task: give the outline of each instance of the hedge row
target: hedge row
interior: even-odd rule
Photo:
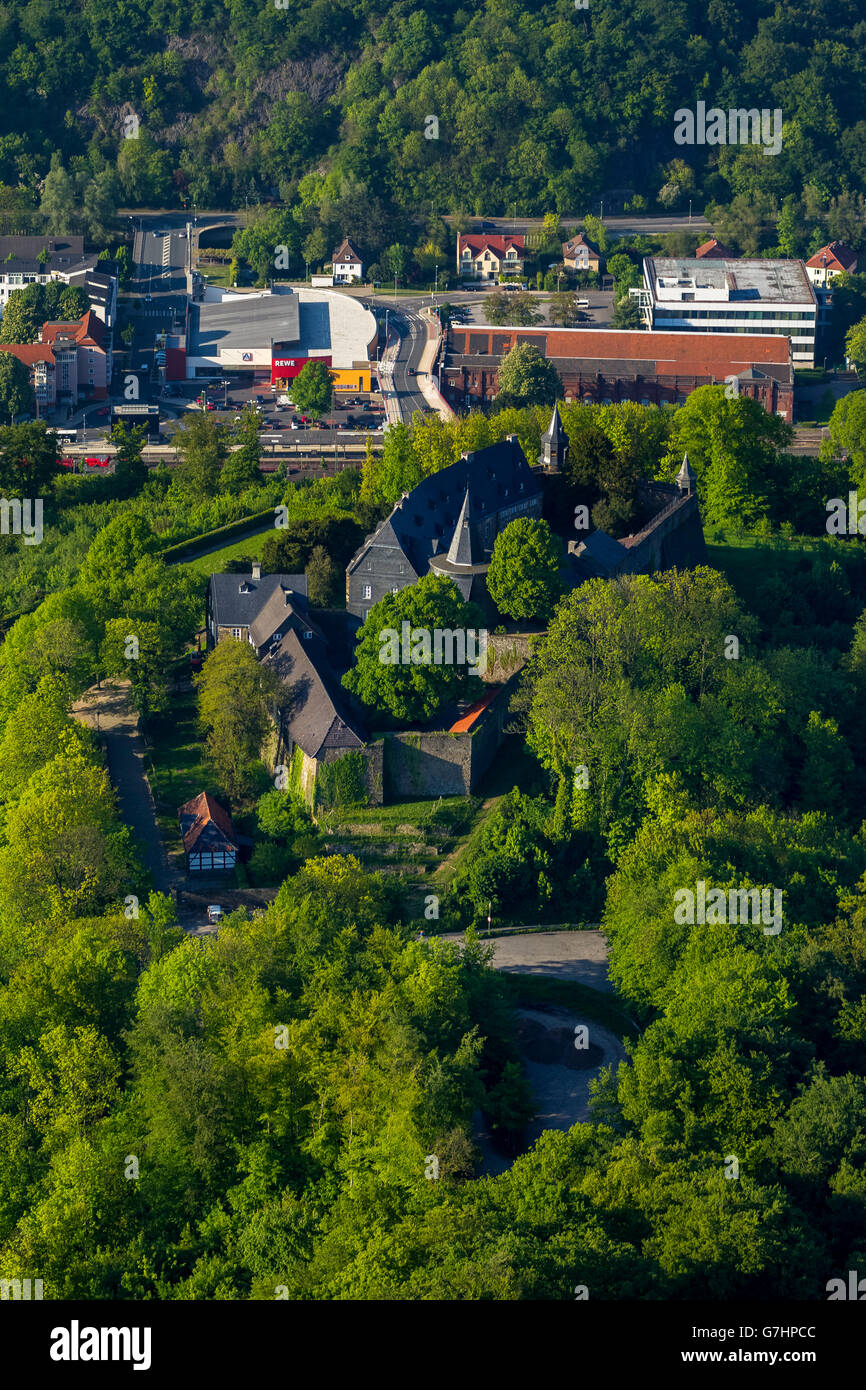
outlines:
[[[218,542],[240,539],[247,535],[252,535],[266,529],[269,523],[273,524],[275,508],[269,508],[263,511],[227,524],[182,542],[172,545],[161,551],[161,556],[167,563],[196,558],[198,554],[208,550]]]

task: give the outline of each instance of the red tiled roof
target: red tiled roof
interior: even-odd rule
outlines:
[[[178,809],[178,817],[194,816],[195,820],[183,837],[184,848],[188,851],[193,849],[198,839],[208,824],[212,823],[218,828],[233,847],[237,847],[236,833],[230,816],[208,793],[203,792]]]
[[[502,688],[498,683],[490,686],[483,697],[469,707],[461,718],[456,721],[447,732],[453,733],[468,732],[476,722],[480,716],[492,703]]]
[[[624,361],[646,363],[648,373],[724,376],[742,371],[751,364],[789,364],[790,344],[786,336],[625,330],[528,328],[462,325],[448,328],[454,351],[461,355],[470,342],[474,345],[484,338],[489,354],[494,336],[499,340],[494,356],[504,355],[516,342],[540,340],[540,347],[548,358]]]
[[[21,345],[13,344],[0,344],[0,350],[9,352],[26,365],[30,366],[39,361],[46,361],[54,364],[55,359],[51,347],[42,343]]]
[[[525,237],[521,235],[505,235],[471,234],[469,235],[458,235],[458,254],[462,253],[463,249],[468,247],[475,255],[489,248],[501,257],[512,246],[522,254],[525,250]]]
[[[694,254],[695,258],[724,259],[731,260],[737,258],[734,252],[725,247],[715,238],[711,238],[696,249]]]
[[[838,241],[833,241],[826,246],[818,250],[806,263],[806,267],[853,273],[856,269],[858,261],[857,252]]]
[[[81,345],[101,346],[104,333],[104,324],[91,309],[80,320],[70,321],[45,322],[42,329],[42,343],[49,343],[60,337],[71,338]]]

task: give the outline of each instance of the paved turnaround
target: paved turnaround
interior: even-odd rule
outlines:
[[[590,929],[586,930],[523,933],[491,938],[481,937],[481,942],[494,946],[493,967],[517,973],[543,974],[550,977],[576,981],[600,991],[613,992],[607,973],[607,941],[602,931]],[[444,940],[463,941],[463,933],[449,933],[442,936]]]

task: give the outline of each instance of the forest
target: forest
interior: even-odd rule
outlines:
[[[756,542],[748,566],[589,583],[559,600],[524,675],[514,712],[543,790],[503,795],[443,906],[441,925],[467,925],[467,949],[420,933],[397,880],[366,871],[351,853],[328,853],[285,791],[260,798],[258,820],[284,882],[265,911],[230,914],[213,941],[184,937],[171,900],[151,891],[134,839],[121,821],[96,737],[68,712],[96,676],[122,671],[124,633],[140,633],[143,659],[132,693],[147,722],[169,718],[168,668],[201,621],[202,580],[161,554],[167,543],[285,500],[292,527],[278,542],[304,559],[332,533],[346,547],[405,487],[503,430],[535,449],[548,412],[536,407],[444,423],[433,418],[390,432],[384,456],[337,477],[299,485],[258,475],[253,438],[228,461],[211,421],[191,425],[181,466],[145,477],[135,436],[124,437],[119,474],[103,480],[58,477],[41,425],[0,429],[0,482],[24,468],[46,498],[48,563],[37,564],[5,536],[1,563],[27,612],[10,623],[0,658],[0,1278],[42,1277],[48,1299],[573,1299],[576,1285],[600,1299],[822,1299],[828,1279],[865,1261],[866,841],[862,824],[866,577],[857,539],[824,535],[825,497],[858,485],[863,456],[856,398],[835,418],[825,458],[812,461],[792,491],[786,426],[709,387],[678,410],[572,406],[562,413],[573,453],[561,487],[620,518],[635,476],[671,476],[688,446],[715,555],[732,556],[723,539]],[[593,1122],[547,1133],[498,1177],[476,1177],[473,1117],[479,1109],[513,1154],[533,1108],[516,1052],[514,997],[475,930],[492,892],[518,912],[554,907],[604,926],[628,1061],[595,1081]],[[673,893],[699,880],[725,889],[745,882],[784,891],[784,928],[770,937],[755,924],[674,924]]]
[[[387,246],[419,240],[417,222],[451,213],[506,216],[611,212],[709,212],[719,237],[750,253],[778,245],[797,255],[834,236],[862,246],[866,156],[866,21],[856,0],[745,0],[735,6],[720,0],[642,0],[626,7],[602,0],[577,10],[571,0],[488,0],[471,8],[451,0],[423,11],[409,0],[193,0],[32,0],[0,8],[0,79],[9,98],[0,117],[0,211],[4,231],[69,230],[68,218],[99,240],[120,206],[242,208],[275,200],[291,211],[297,235],[287,239],[295,270],[328,257],[335,237],[352,235],[377,257]],[[685,146],[674,143],[675,112],[701,101],[722,107],[782,110],[783,149],[771,159],[755,146]]]

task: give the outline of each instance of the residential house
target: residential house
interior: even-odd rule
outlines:
[[[562,244],[562,259],[566,267],[574,271],[600,273],[603,268],[603,260],[598,249],[581,233],[577,233]]]
[[[806,272],[813,285],[827,287],[839,273],[855,274],[858,266],[858,257],[856,252],[839,241],[834,241],[818,250],[805,264]]]
[[[722,245],[714,236],[696,248],[694,255],[696,259],[737,260],[736,253]]]
[[[446,574],[453,580],[464,599],[483,601],[489,564],[497,534],[519,515],[540,516],[542,511],[542,484],[529,466],[515,434],[500,443],[463,455],[455,464],[428,477],[403,497],[350,561],[346,571],[347,610],[364,621],[371,607],[388,593],[397,593],[429,572]]]
[[[526,238],[521,235],[470,234],[457,236],[457,268],[461,277],[484,281],[496,280],[501,274],[523,275]]]
[[[342,242],[332,253],[332,262],[333,284],[340,284],[361,280],[363,276],[363,268],[362,257],[354,245],[347,237]]]
[[[230,815],[209,793],[203,792],[179,808],[178,814],[188,873],[203,873],[230,870],[235,867],[243,839],[236,832]]]
[[[41,341],[47,345],[74,343],[76,355],[76,377],[73,400],[77,396],[87,399],[106,399],[110,377],[107,356],[104,345],[106,331],[103,321],[90,309],[79,321],[44,323],[41,333]]]
[[[262,655],[274,641],[291,627],[300,628],[303,634],[314,629],[307,616],[307,583],[305,575],[275,574],[263,576],[261,563],[255,562],[249,575],[224,573],[211,575],[208,588],[206,615],[207,640],[209,648],[228,638],[248,642],[255,647],[257,655]]]
[[[322,764],[335,762],[346,754],[363,750],[367,742],[367,732],[357,706],[342,687],[328,660],[326,643],[321,632],[311,633],[307,642],[297,629],[290,628],[269,650],[262,661],[280,676],[283,694],[274,713],[278,737],[275,763],[289,765],[298,750],[301,754],[299,773],[301,791],[308,800],[313,801],[315,783]]]
[[[54,349],[50,346],[38,343],[22,345],[0,344],[0,351],[7,352],[14,356],[27,367],[31,386],[34,392],[38,414],[43,416],[55,408],[57,400],[57,365]],[[65,368],[67,379],[70,368],[70,360],[74,363],[75,355],[74,345],[70,345]]]

